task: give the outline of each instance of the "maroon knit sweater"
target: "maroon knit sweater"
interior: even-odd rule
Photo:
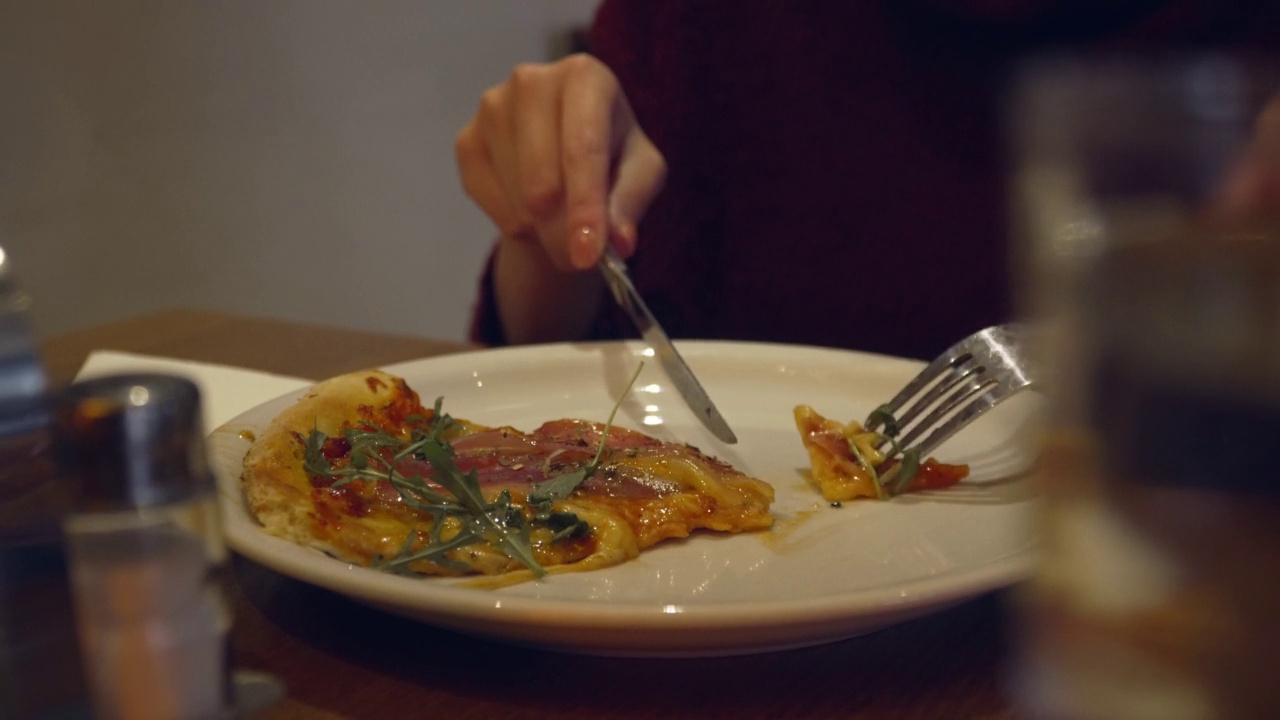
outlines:
[[[1047,49],[1144,50],[1155,47],[1280,42],[1280,3],[1260,0],[1076,0],[1067,11],[1018,12],[1013,0],[604,0],[591,33],[591,50],[617,73],[639,120],[669,162],[669,183],[640,226],[640,247],[629,264],[641,294],[673,337],[803,342],[927,359],[973,330],[1010,318],[1011,304],[1001,97],[1018,59]],[[503,344],[487,273],[476,309],[474,339],[490,344]],[[592,338],[635,337],[632,324],[607,301]]]

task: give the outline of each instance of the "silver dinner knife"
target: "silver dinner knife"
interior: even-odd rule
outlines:
[[[607,244],[599,265],[615,299],[621,307],[632,319],[682,397],[702,423],[721,441],[732,444],[737,442],[737,438],[676,348],[649,309],[629,278],[625,263]]]

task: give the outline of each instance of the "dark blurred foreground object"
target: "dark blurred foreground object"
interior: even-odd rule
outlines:
[[[46,402],[46,383],[27,316],[28,299],[17,284],[9,261],[0,249],[0,718],[88,718],[90,714],[68,584],[67,566],[61,523],[71,501],[72,491],[57,473],[49,451],[50,415]]]
[[[76,479],[80,490],[64,526],[86,671],[96,713],[101,717],[144,718],[229,718],[232,702],[227,639],[231,620],[217,580],[228,559],[221,532],[214,481],[206,461],[198,390],[190,380],[162,375],[117,375],[76,383],[57,398],[55,444],[66,473]]]
[[[1280,484],[1274,457],[1280,414],[1280,207],[1227,204],[1225,190],[1238,185],[1260,109],[1280,91],[1280,72],[1275,60],[1221,55],[1048,62],[1028,71],[1016,120],[1020,155],[1015,185],[1024,243],[1026,307],[1048,330],[1044,359],[1056,370],[1050,427],[1040,473],[1045,495],[1042,567],[1023,597],[1022,657],[1014,690],[1030,717],[1189,720],[1280,717],[1280,690],[1273,659],[1280,642],[1280,524]]]

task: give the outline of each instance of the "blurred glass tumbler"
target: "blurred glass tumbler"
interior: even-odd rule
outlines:
[[[1275,457],[1280,441],[1280,239],[1276,200],[1244,210],[1231,195],[1245,171],[1258,113],[1280,88],[1280,74],[1271,60],[1202,53],[1194,56],[1048,61],[1026,68],[1014,93],[1012,125],[1017,161],[1012,184],[1024,309],[1047,329],[1040,359],[1053,369],[1050,428],[1038,472],[1046,498],[1041,522],[1043,563],[1023,594],[1015,691],[1019,707],[1036,718],[1280,718],[1280,574],[1280,478]]]
[[[226,562],[213,480],[205,458],[198,389],[186,379],[159,375],[110,376],[73,385],[58,401],[56,442],[61,460],[81,485],[76,508],[63,522],[87,676],[98,718],[220,718],[230,716],[231,701],[227,635],[231,621],[215,578]]]

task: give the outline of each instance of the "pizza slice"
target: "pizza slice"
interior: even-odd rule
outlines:
[[[810,459],[811,475],[826,501],[839,502],[866,497],[884,499],[897,493],[950,487],[968,476],[969,466],[942,464],[931,458],[920,462],[918,456],[887,457],[875,448],[883,438],[880,433],[866,430],[857,421],[845,424],[826,418],[806,404],[794,408],[795,423]]]
[[[732,533],[771,527],[772,487],[691,446],[664,442],[638,432],[581,420],[553,420],[528,433],[509,427],[487,427],[446,415],[439,402],[427,408],[404,380],[374,369],[340,376],[320,384],[274,419],[246,454],[241,481],[249,509],[267,532],[320,550],[347,562],[418,575],[511,575],[516,581],[554,572],[590,570],[621,563],[664,539],[686,537],[698,529]]]

